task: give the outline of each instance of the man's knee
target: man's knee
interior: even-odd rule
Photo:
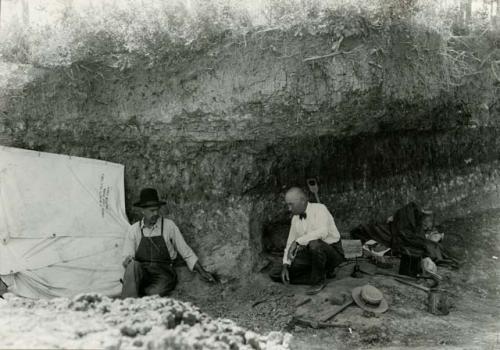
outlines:
[[[174,290],[177,284],[176,280],[166,280],[150,285],[145,288],[144,289],[144,295],[148,296],[157,295],[158,295],[162,297],[167,296],[170,292]]]
[[[139,290],[142,277],[142,268],[141,263],[134,260],[129,263],[126,267],[122,281],[122,288],[121,298],[134,297],[139,297]]]
[[[308,243],[308,247],[311,251],[316,252],[324,250],[326,243],[321,240],[313,240]]]
[[[123,280],[132,280],[137,281],[138,279],[139,281],[142,276],[142,270],[141,263],[134,260],[133,260],[126,266],[123,278]]]

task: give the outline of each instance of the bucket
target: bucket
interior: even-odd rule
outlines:
[[[449,315],[449,301],[446,292],[436,289],[431,289],[428,295],[428,311],[435,315]]]

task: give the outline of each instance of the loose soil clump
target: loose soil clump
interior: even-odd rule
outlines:
[[[1,302],[2,318],[0,322],[0,345],[1,349],[40,348],[64,348],[129,349],[145,349],[152,350],[175,349],[288,349],[292,335],[280,332],[271,332],[265,335],[240,327],[233,321],[226,319],[213,319],[191,304],[169,298],[151,297],[136,299],[115,300],[98,294],[81,294],[72,299],[60,298],[49,300],[33,300],[21,298],[8,293]]]

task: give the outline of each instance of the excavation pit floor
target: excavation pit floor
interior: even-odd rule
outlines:
[[[78,296],[72,299],[32,300],[19,298],[7,293],[0,303],[0,349],[55,349],[59,348],[86,349],[252,349],[257,348],[282,349],[500,349],[500,308],[499,263],[500,211],[494,210],[488,212],[445,222],[439,227],[445,234],[445,244],[464,262],[459,269],[438,267],[443,279],[440,285],[448,297],[450,309],[449,315],[437,316],[428,312],[426,292],[399,282],[388,276],[363,274],[358,278],[350,277],[354,264],[344,265],[320,293],[310,297],[305,294],[307,286],[288,286],[270,281],[264,272],[246,276],[246,282],[228,281],[214,285],[206,284],[185,270],[178,287],[169,298],[152,297],[135,300],[118,300],[90,294]],[[343,294],[349,295],[353,287],[371,284],[382,291],[389,305],[387,313],[374,315],[353,304],[327,322],[346,327],[314,328],[290,323],[294,317],[311,320],[320,313],[336,306],[331,302]],[[363,261],[361,267],[369,270],[369,262]],[[467,239],[474,230],[475,240]],[[308,298],[312,299],[299,307]]]
[[[359,279],[351,277],[353,264],[342,267],[335,278],[330,280],[326,288],[304,305],[296,307],[307,298],[305,286],[287,286],[270,281],[265,274],[255,274],[246,286],[213,287],[196,296],[181,287],[176,293],[178,298],[191,301],[200,306],[202,310],[215,317],[226,317],[236,321],[240,325],[258,332],[289,331],[293,336],[291,349],[400,349],[404,348],[419,349],[500,349],[500,262],[500,211],[492,210],[487,212],[444,222],[438,228],[445,233],[444,244],[453,255],[463,262],[459,269],[438,266],[438,270],[444,279],[439,286],[445,293],[449,302],[449,314],[441,317],[428,312],[428,296],[426,292],[401,283],[388,276],[362,274]],[[370,284],[380,289],[389,303],[389,311],[378,315],[366,312],[353,304],[327,322],[348,325],[349,328],[316,328],[297,326],[290,328],[290,320],[295,316],[309,319],[333,306],[330,300],[343,294],[350,294],[353,287]],[[373,271],[373,265],[366,262],[360,262],[362,269]],[[388,272],[397,273],[396,265],[392,270],[379,269]],[[473,240],[468,237],[480,237]]]

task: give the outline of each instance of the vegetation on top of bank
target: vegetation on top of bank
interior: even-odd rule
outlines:
[[[305,33],[313,35],[330,34],[339,38],[362,35],[366,27],[378,30],[390,29],[393,25],[402,22],[440,32],[443,36],[448,37],[455,33],[483,33],[491,29],[491,16],[485,12],[477,11],[464,20],[463,8],[455,4],[438,4],[431,0],[265,0],[248,3],[243,0],[183,1],[163,1],[159,0],[141,1],[124,0],[119,2],[114,1],[83,7],[73,6],[71,1],[59,9],[50,22],[42,24],[14,17],[8,22],[2,23],[0,41],[0,58],[7,61],[31,64],[42,67],[52,67],[69,66],[75,62],[99,62],[105,60],[107,65],[122,70],[138,64],[144,65],[167,64],[182,60],[191,53],[198,53],[231,40],[240,42],[245,41],[248,35],[279,30],[298,34]],[[37,10],[43,11],[43,6]]]

